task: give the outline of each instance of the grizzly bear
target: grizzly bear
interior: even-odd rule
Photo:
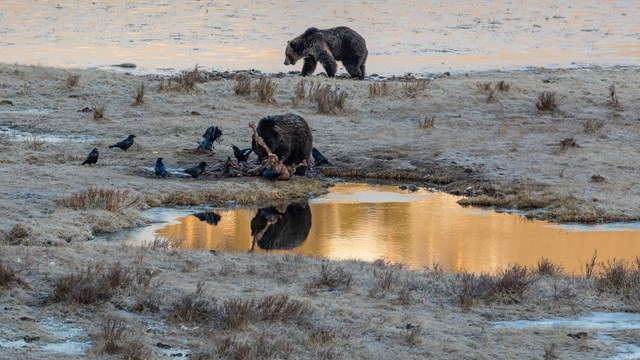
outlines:
[[[312,224],[312,214],[308,203],[304,202],[288,204],[285,209],[280,206],[262,208],[258,210],[250,225],[251,229],[251,233],[259,248],[266,250],[287,249],[292,249],[301,245],[306,239],[310,231]]]
[[[354,78],[362,80],[365,76],[365,64],[368,52],[364,38],[352,29],[343,26],[322,30],[312,27],[306,30],[303,34],[288,42],[286,48],[284,65],[294,65],[299,60],[304,58],[304,64],[301,74],[303,76],[311,75],[315,71],[318,61],[322,64],[328,76],[333,77],[337,70],[337,61],[341,61],[348,73]]]
[[[306,121],[302,117],[289,113],[284,115],[279,115],[266,117],[260,120],[257,126],[257,132],[262,138],[271,151],[279,157],[286,166],[297,165],[305,159],[308,165],[313,145],[313,141],[311,131]],[[257,156],[260,162],[268,158],[265,150],[252,139],[252,149]],[[296,171],[296,175],[304,175],[307,167],[299,167]]]

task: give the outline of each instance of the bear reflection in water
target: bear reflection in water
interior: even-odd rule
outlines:
[[[192,215],[194,216],[200,220],[212,225],[216,226],[221,219],[221,215],[217,214],[214,212],[204,212],[202,213],[197,213]]]
[[[306,202],[286,204],[259,209],[251,222],[251,231],[253,239],[251,251],[253,251],[257,242],[258,247],[265,250],[280,249],[292,249],[302,244],[309,234],[312,222],[312,216],[310,208]]]

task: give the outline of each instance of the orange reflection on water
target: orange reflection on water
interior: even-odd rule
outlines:
[[[518,215],[462,207],[456,204],[456,197],[447,194],[422,191],[410,193],[391,186],[375,186],[359,184],[347,184],[334,187],[329,195],[311,201],[309,205],[312,220],[308,238],[290,250],[263,250],[256,246],[255,252],[282,251],[339,259],[359,259],[371,261],[381,258],[419,268],[437,263],[447,270],[480,272],[489,271],[515,263],[532,266],[543,256],[562,264],[568,272],[580,273],[585,263],[597,249],[599,259],[619,258],[631,260],[640,255],[640,231],[607,231],[601,228],[596,231],[585,231],[585,226],[576,231],[539,221],[529,221]],[[208,249],[248,252],[252,246],[251,222],[257,213],[257,209],[240,209],[231,211],[216,211],[222,217],[215,226],[192,216],[180,218],[178,225],[169,225],[157,231],[157,235],[181,239],[185,248]]]

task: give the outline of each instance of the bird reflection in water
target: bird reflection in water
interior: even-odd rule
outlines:
[[[251,251],[253,251],[256,245],[263,250],[286,249],[292,249],[302,244],[309,234],[312,223],[312,216],[310,208],[306,202],[299,203],[283,204],[259,209],[251,222],[251,233],[253,237]]]
[[[204,213],[200,213],[192,214],[201,221],[205,222],[212,225],[216,226],[221,219],[221,215],[218,214],[214,212],[202,212]]]

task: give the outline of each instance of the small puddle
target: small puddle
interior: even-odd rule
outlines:
[[[0,126],[0,136],[6,136],[11,141],[19,142],[30,141],[36,139],[42,142],[51,143],[58,143],[70,141],[75,142],[97,141],[98,137],[83,135],[74,135],[42,134],[35,134],[28,132],[20,131],[7,126]]]
[[[588,315],[576,318],[562,318],[535,320],[499,321],[494,325],[498,328],[529,329],[554,328],[561,328],[585,330],[595,330],[610,331],[631,330],[640,329],[640,314],[616,312],[612,313],[606,312],[595,312]]]
[[[632,260],[640,253],[640,224],[619,224],[596,226],[578,226],[556,225],[542,221],[530,221],[519,215],[459,206],[456,202],[460,197],[422,189],[412,193],[393,186],[379,186],[364,184],[342,184],[331,188],[328,194],[308,201],[261,208],[214,209],[205,211],[193,209],[152,209],[144,214],[160,222],[151,226],[110,236],[107,239],[124,239],[136,243],[151,241],[157,236],[180,240],[182,248],[223,251],[288,252],[337,259],[357,259],[373,261],[379,258],[417,268],[438,264],[450,271],[488,272],[514,263],[533,266],[543,257],[562,264],[567,272],[578,274],[584,269],[584,264],[597,249],[599,259],[604,260],[614,258]]]
[[[23,338],[13,339],[13,340],[0,336],[0,349],[4,348],[19,349],[27,349],[34,354],[38,351],[48,353],[56,353],[62,356],[81,356],[85,355],[91,346],[91,342],[83,329],[73,323],[65,322],[49,317],[42,321],[37,322],[38,331],[33,331],[33,334],[44,335],[36,340],[28,342]],[[17,337],[26,335],[29,331],[19,330],[13,330],[12,332]]]

